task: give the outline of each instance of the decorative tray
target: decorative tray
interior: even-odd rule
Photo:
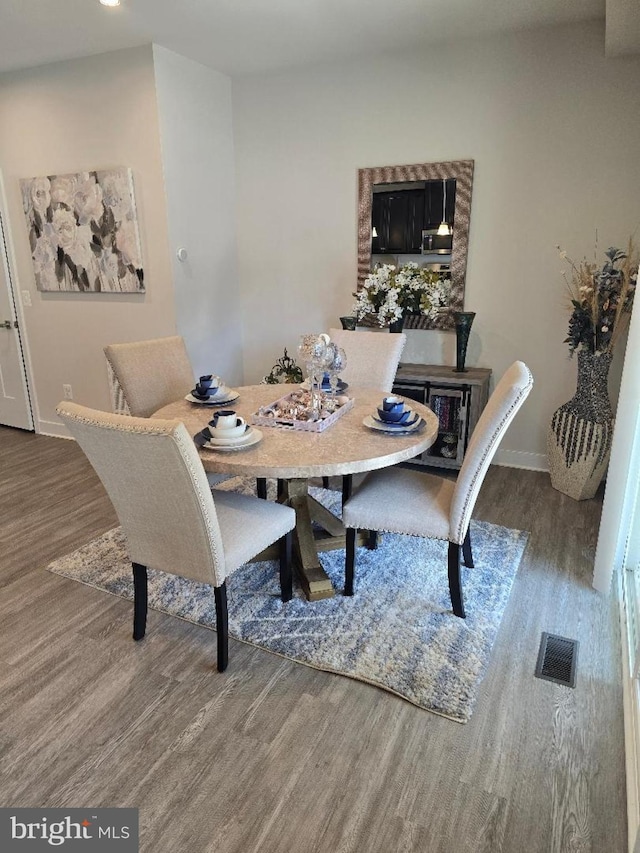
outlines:
[[[318,419],[314,420],[309,417],[309,413],[311,406],[311,395],[309,391],[300,390],[289,393],[273,403],[262,407],[251,416],[251,423],[263,427],[272,427],[289,430],[295,430],[315,432],[322,432],[336,422],[344,413],[352,408],[354,404],[354,398],[339,394],[333,402],[328,394],[322,394],[323,405]]]

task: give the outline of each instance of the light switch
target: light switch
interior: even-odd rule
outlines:
[[[22,302],[23,306],[28,307],[32,307],[31,293],[27,290],[22,290]]]

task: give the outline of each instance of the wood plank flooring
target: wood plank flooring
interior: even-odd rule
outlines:
[[[135,806],[140,809],[141,850],[156,853],[550,853],[623,853],[626,849],[624,754],[619,638],[615,600],[601,597],[590,585],[601,501],[576,502],[552,490],[545,474],[492,467],[476,506],[476,517],[531,533],[474,715],[464,726],[424,712],[374,687],[313,670],[231,640],[229,670],[222,676],[215,671],[215,634],[151,610],[146,639],[138,645],[131,640],[131,604],[44,571],[47,564],[114,526],[117,518],[100,484],[75,443],[0,427],[0,804],[4,806]],[[545,630],[580,640],[578,685],[574,691],[533,677],[541,631]]]

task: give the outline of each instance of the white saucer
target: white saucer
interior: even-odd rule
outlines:
[[[221,389],[212,397],[207,400],[201,400],[194,396],[190,393],[186,395],[184,399],[192,403],[205,406],[217,406],[233,402],[240,396],[239,393],[231,389],[225,388],[222,394],[220,394]]]
[[[211,439],[205,442],[202,446],[204,449],[221,452],[232,452],[244,449],[253,446],[262,440],[262,432],[254,427],[250,427],[245,434],[245,435],[235,440],[229,439]],[[218,444],[217,441],[224,442],[223,444]]]
[[[393,427],[389,428],[389,425],[377,422],[370,414],[363,419],[363,424],[370,429],[384,433],[388,435],[409,435],[421,429],[424,424],[424,420],[420,417],[415,423],[408,427],[403,428]]]
[[[222,430],[218,431],[207,440],[212,446],[224,446],[228,445],[233,446],[246,439],[251,431],[251,426],[246,424],[243,432],[232,437],[224,437],[222,434]],[[211,431],[211,427],[207,428]],[[220,431],[220,435],[216,434]]]

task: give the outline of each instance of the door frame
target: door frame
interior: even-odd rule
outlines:
[[[22,362],[22,383],[32,430],[38,432],[36,426],[39,422],[36,397],[32,392],[34,388],[33,377],[26,326],[22,302],[16,289],[18,285],[17,266],[9,221],[7,212],[8,208],[2,171],[0,169],[0,238],[4,243],[4,253],[0,245],[0,255],[6,259],[6,265],[5,270],[10,301],[13,308],[14,318],[18,323],[17,333]],[[4,262],[0,256],[0,264]]]

